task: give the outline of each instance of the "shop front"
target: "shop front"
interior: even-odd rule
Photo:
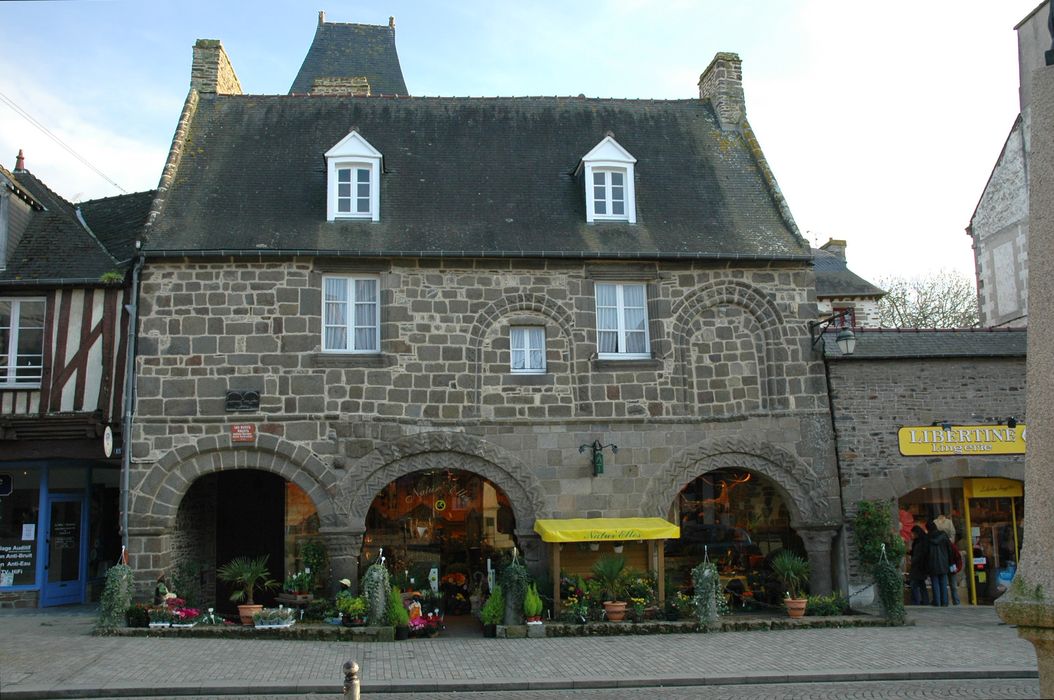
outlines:
[[[722,468],[700,475],[682,490],[674,505],[675,516],[680,525],[680,537],[666,541],[665,554],[671,585],[684,590],[691,586],[691,570],[706,558],[717,565],[726,595],[733,610],[780,604],[784,593],[772,573],[770,563],[776,554],[786,548],[806,557],[806,547],[791,525],[790,511],[773,482],[763,476],[744,469]]]
[[[949,534],[963,560],[963,570],[952,577],[961,601],[973,604],[991,604],[1007,590],[1016,572],[1023,539],[1024,484],[1018,480],[996,477],[964,477],[940,480],[917,489],[899,499],[901,534],[910,547],[912,527],[916,525],[925,530],[928,522],[933,521]]]
[[[52,606],[82,603],[99,598],[107,569],[118,562],[120,554],[118,521],[119,471],[111,465],[70,461],[30,462],[0,464],[0,602],[14,606]]]
[[[508,496],[492,482],[470,471],[454,469],[418,470],[388,483],[374,498],[367,515],[359,570],[363,571],[383,555],[396,585],[404,589],[420,592],[448,615],[468,614],[471,609],[470,597],[477,589],[489,589],[499,563],[508,558],[516,545],[514,512]]]

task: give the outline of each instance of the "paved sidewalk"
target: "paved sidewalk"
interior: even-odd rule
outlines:
[[[941,609],[913,608],[908,612],[917,625],[899,628],[818,629],[704,634],[508,640],[439,639],[380,644],[263,640],[90,637],[94,617],[68,613],[0,614],[0,698],[15,698],[333,693],[340,688],[342,662],[354,658],[363,668],[363,693],[512,690],[751,684],[826,681],[1030,678],[1037,674],[1032,645],[1018,638],[1014,629],[1001,624],[991,608],[954,607]]]

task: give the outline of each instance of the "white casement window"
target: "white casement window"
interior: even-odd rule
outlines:
[[[598,359],[650,359],[647,310],[646,287],[645,283],[595,283],[597,317]]]
[[[379,303],[379,279],[375,277],[325,276],[323,280],[323,351],[346,353],[378,353],[380,345]]]
[[[325,154],[327,165],[327,221],[334,221],[340,219],[363,219],[379,221],[380,193],[381,154],[356,131],[352,131]]]
[[[637,160],[612,138],[609,134],[583,158],[579,168],[584,179],[586,218],[589,223],[600,221],[624,221],[636,224],[636,214],[634,180],[634,165]]]
[[[546,369],[545,344],[545,331],[543,327],[527,326],[514,327],[510,331],[511,369],[514,373],[544,373]]]
[[[45,299],[11,298],[0,298],[0,386],[8,386],[39,385],[42,379],[44,331]]]

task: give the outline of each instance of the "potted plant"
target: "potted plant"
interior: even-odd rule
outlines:
[[[542,619],[541,615],[543,608],[543,603],[535,584],[529,584],[525,593],[523,604],[523,609],[527,624],[533,624],[538,625],[542,624]]]
[[[774,557],[771,563],[771,567],[774,574],[781,582],[785,595],[785,603],[789,616],[793,618],[803,617],[807,601],[802,595],[802,590],[809,577],[809,565],[807,561],[790,550],[783,550]]]
[[[505,607],[504,596],[500,585],[495,585],[493,590],[480,610],[480,616],[483,626],[484,637],[492,638],[496,637],[496,627],[504,620]]]
[[[288,575],[283,585],[283,592],[295,596],[305,602],[310,600],[310,591],[313,586],[313,574],[305,570]]]
[[[248,625],[253,623],[253,614],[262,610],[262,605],[254,604],[253,595],[256,590],[272,590],[278,586],[277,582],[272,579],[266,565],[269,556],[265,555],[254,559],[247,557],[238,557],[224,565],[217,570],[217,575],[219,579],[232,585],[235,589],[230,596],[232,602],[239,603],[238,608],[239,614],[242,624]]]
[[[255,628],[283,628],[292,626],[295,621],[296,609],[280,606],[277,608],[263,608],[252,615]]]
[[[615,622],[624,620],[627,604],[624,599],[625,579],[624,575],[625,563],[624,557],[616,555],[609,555],[600,558],[594,564],[592,568],[593,577],[600,587],[604,598],[602,603],[608,620]]]
[[[396,587],[392,587],[390,591],[388,602],[388,620],[395,628],[395,640],[406,640],[409,636],[409,614],[402,602],[402,595],[400,589]]]
[[[366,624],[365,620],[368,606],[366,600],[363,596],[356,596],[351,594],[350,591],[342,591],[337,595],[336,602],[337,609],[341,614],[342,622],[344,626],[362,626]]]

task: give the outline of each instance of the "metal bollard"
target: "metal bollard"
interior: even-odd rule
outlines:
[[[343,666],[345,677],[343,687],[343,696],[344,700],[360,700],[360,685],[359,674],[360,668],[354,660],[348,660]]]

